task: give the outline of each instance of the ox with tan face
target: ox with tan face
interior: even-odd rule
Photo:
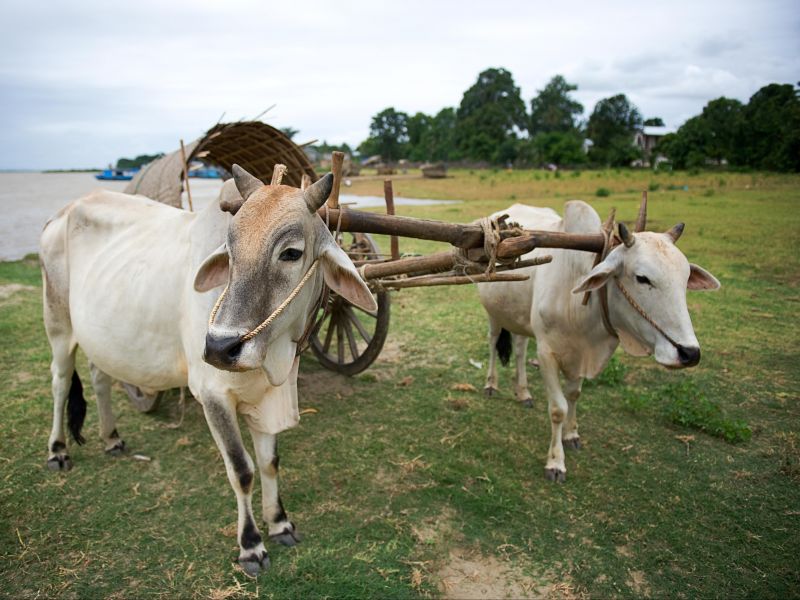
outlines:
[[[45,325],[51,346],[54,409],[47,464],[53,470],[71,469],[64,424],[65,407],[74,440],[82,444],[81,428],[86,409],[74,360],[79,345],[90,360],[92,381],[97,398],[101,439],[110,455],[125,450],[110,406],[112,379],[128,382],[148,393],[186,386],[202,405],[209,428],[221,452],[238,507],[239,565],[251,577],[266,569],[270,560],[251,506],[255,468],[261,473],[262,513],[270,539],[290,546],[300,539],[278,496],[278,463],[276,434],[298,423],[296,346],[314,312],[323,282],[352,303],[374,311],[375,301],[350,260],[336,244],[316,213],[331,191],[331,176],[325,177],[304,191],[284,186],[268,186],[234,165],[234,179],[224,184],[220,202],[193,214],[138,197],[101,190],[68,205],[46,225],[41,240]],[[254,442],[255,463],[243,444],[237,413],[242,414]]]
[[[687,308],[686,290],[716,290],[720,283],[707,271],[689,262],[675,244],[684,228],[681,223],[665,233],[643,232],[646,207],[643,203],[635,232],[631,233],[623,224],[619,225],[619,243],[600,263],[593,267],[594,255],[579,251],[546,249],[533,251],[528,257],[552,253],[551,263],[529,269],[530,279],[525,282],[478,284],[480,299],[489,316],[490,361],[485,390],[490,396],[498,387],[496,358],[509,359],[512,348],[516,356],[516,393],[518,400],[528,406],[532,405],[526,371],[526,352],[529,338],[536,337],[538,360],[547,395],[551,427],[551,440],[545,471],[550,480],[563,482],[566,474],[563,446],[580,448],[576,414],[576,407],[584,377],[593,378],[601,372],[620,343],[628,353],[638,356],[652,355],[659,364],[669,368],[693,367],[700,361],[700,349]],[[495,215],[505,214],[525,228],[576,233],[595,233],[601,231],[600,218],[590,206],[580,201],[566,203],[564,219],[552,210],[516,205]],[[602,293],[607,294],[607,311],[604,319]],[[585,292],[592,292],[587,303],[582,303]]]

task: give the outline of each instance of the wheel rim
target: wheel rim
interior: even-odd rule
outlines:
[[[389,291],[373,292],[378,308],[373,312],[364,310],[348,302],[331,291],[326,305],[320,308],[318,315],[321,319],[320,325],[310,340],[312,350],[322,365],[334,371],[349,375],[354,375],[366,369],[378,356],[385,342],[388,332],[390,300]],[[379,257],[377,245],[368,234],[357,233],[352,235],[352,242],[343,248],[353,260],[374,260]]]

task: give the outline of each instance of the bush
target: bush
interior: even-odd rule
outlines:
[[[686,380],[680,383],[665,386],[659,391],[668,401],[666,412],[668,418],[674,423],[683,426],[701,430],[713,436],[721,438],[728,442],[732,443],[749,441],[752,435],[751,429],[744,420],[726,418],[720,407],[705,395],[692,380]]]
[[[601,187],[596,190],[595,195],[598,197],[606,197],[610,196],[611,193],[609,189],[602,187]]]
[[[586,381],[587,387],[602,386],[616,387],[623,385],[627,372],[627,368],[619,359],[616,355],[613,355],[604,370],[595,379]]]
[[[650,182],[648,186],[648,190],[652,192],[658,191],[660,188],[660,183],[654,182]]]

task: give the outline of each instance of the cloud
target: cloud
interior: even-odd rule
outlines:
[[[761,86],[771,81],[794,82],[800,69],[799,14],[792,1],[774,0],[758,7],[744,0],[631,4],[622,0],[565,4],[496,0],[490,4],[407,0],[403,5],[344,1],[334,7],[323,0],[305,0],[304,5],[237,0],[222,2],[203,0],[168,2],[141,0],[133,10],[97,0],[78,3],[40,3],[6,0],[0,22],[0,168],[73,167],[104,164],[124,155],[175,149],[180,138],[194,139],[226,113],[226,120],[254,116],[274,103],[278,106],[266,116],[272,124],[300,129],[299,140],[315,138],[356,144],[367,136],[370,117],[389,105],[407,112],[435,113],[445,106],[455,106],[481,70],[496,65],[511,70],[526,102],[558,72],[580,86],[577,96],[589,113],[599,98],[626,92],[646,116],[658,114],[673,125],[698,112],[707,101],[723,94],[745,100]]]

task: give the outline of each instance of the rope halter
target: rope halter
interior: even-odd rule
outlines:
[[[315,272],[318,265],[319,258],[316,258],[311,265],[303,277],[288,296],[268,317],[252,330],[246,333],[240,337],[240,342],[244,342],[253,338],[265,329],[283,312],[299,293]],[[224,298],[229,288],[229,283],[220,295],[211,311],[208,322],[209,327],[213,324],[218,311]]]

